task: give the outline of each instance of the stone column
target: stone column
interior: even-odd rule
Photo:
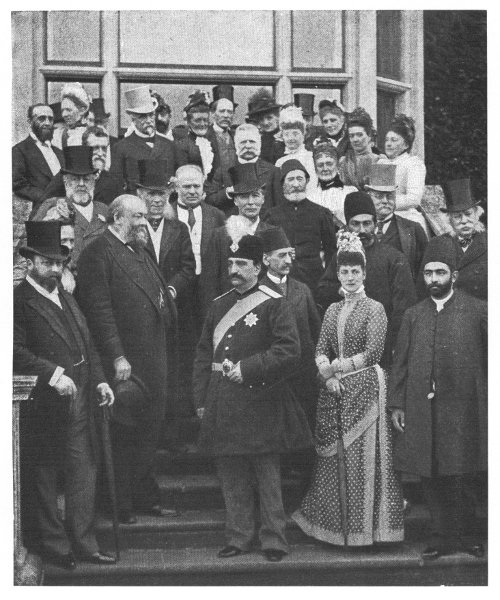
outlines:
[[[13,448],[13,473],[14,495],[13,499],[14,513],[14,585],[41,585],[43,578],[43,569],[40,557],[28,553],[23,545],[21,523],[20,496],[20,468],[19,423],[20,403],[29,399],[32,390],[37,380],[37,376],[13,376],[12,440]]]

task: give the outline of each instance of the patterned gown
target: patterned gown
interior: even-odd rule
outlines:
[[[403,501],[401,488],[393,469],[391,439],[388,416],[386,410],[386,376],[378,364],[383,351],[387,325],[387,320],[383,305],[367,297],[363,291],[347,295],[342,302],[332,304],[326,312],[315,356],[325,355],[330,362],[339,357],[344,373],[341,380],[344,388],[340,402],[341,423],[345,454],[347,481],[347,546],[371,545],[375,542],[395,542],[403,540]],[[344,546],[339,488],[337,445],[339,431],[336,416],[337,401],[323,384],[319,397],[315,438],[317,459],[311,485],[300,508],[291,516],[305,533],[322,541]]]

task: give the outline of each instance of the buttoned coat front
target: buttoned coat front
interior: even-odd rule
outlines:
[[[404,315],[395,350],[389,388],[388,407],[405,410],[405,433],[396,435],[394,454],[395,469],[427,477],[431,477],[433,452],[437,463],[437,475],[454,475],[478,472],[487,469],[487,303],[457,290],[439,313],[434,302],[428,298],[408,309]],[[435,397],[429,398],[432,379],[435,383]]]
[[[306,447],[311,444],[311,436],[305,415],[289,386],[288,380],[300,363],[300,343],[295,319],[283,298],[269,295],[266,300],[236,320],[225,332],[214,350],[214,329],[233,306],[255,291],[256,287],[241,296],[233,289],[213,302],[207,316],[197,350],[193,376],[193,388],[196,407],[205,407],[205,412],[201,424],[199,451],[218,456],[281,453]],[[243,384],[233,383],[219,371],[212,371],[212,363],[221,363],[226,359],[241,365]]]

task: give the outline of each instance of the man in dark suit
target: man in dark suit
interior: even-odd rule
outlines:
[[[187,135],[174,140],[177,166],[181,166],[189,164],[197,165],[202,168],[207,182],[211,181],[220,164],[217,144],[214,136],[208,136],[210,108],[205,93],[199,89],[189,96],[189,102],[184,108],[188,129]]]
[[[109,224],[107,231],[86,248],[80,257],[77,284],[75,295],[86,317],[109,380],[129,380],[131,372],[147,386],[152,401],[135,430],[137,456],[131,478],[126,477],[130,466],[115,462],[120,488],[117,492],[119,504],[119,519],[126,523],[135,522],[134,511],[140,511],[156,515],[164,514],[160,506],[160,491],[153,473],[153,464],[167,405],[175,390],[171,386],[175,383],[176,307],[157,266],[145,249],[147,242],[147,205],[137,196],[121,195],[110,205]]]
[[[231,289],[231,283],[227,269],[227,263],[231,245],[237,244],[240,238],[246,234],[256,234],[271,227],[260,219],[260,212],[264,203],[264,192],[260,181],[257,175],[257,165],[252,163],[246,164],[239,164],[232,168],[230,172],[234,185],[234,203],[238,211],[238,215],[233,215],[228,218],[225,224],[214,231],[211,237],[207,251],[207,260],[200,277],[200,290],[202,302],[203,314],[205,315],[212,301],[221,294]]]
[[[29,495],[39,536],[40,550],[47,559],[67,569],[75,569],[75,553],[84,560],[100,564],[110,564],[116,562],[113,558],[99,551],[94,530],[94,510],[98,449],[95,418],[97,406],[94,399],[97,392],[101,406],[113,404],[114,395],[106,381],[85,320],[73,297],[59,286],[68,248],[60,245],[61,227],[59,222],[27,222],[27,245],[19,250],[27,262],[27,277],[14,291],[14,372],[21,374],[37,375],[38,379],[33,392],[33,400],[27,406],[22,418],[23,440],[23,460],[30,471]],[[65,474],[66,525],[62,522],[57,505],[57,480],[61,473]]]
[[[92,164],[96,171],[96,180],[93,200],[102,204],[109,205],[116,197],[122,193],[122,189],[113,176],[105,169],[110,140],[109,136],[104,130],[97,126],[86,130],[82,136],[82,145],[92,147]],[[49,198],[56,197],[60,197],[65,195],[65,189],[62,171],[56,174],[46,188],[42,196],[42,201]]]
[[[12,150],[12,191],[19,196],[32,202],[32,215],[41,203],[44,191],[54,175],[58,173],[63,163],[62,152],[51,144],[54,128],[54,116],[50,106],[43,104],[37,104],[28,108],[28,120],[31,131],[27,138],[15,145]]]
[[[469,179],[462,179],[449,182],[443,186],[447,206],[440,211],[447,213],[453,232],[431,239],[428,245],[439,244],[442,237],[451,237],[456,258],[458,277],[455,287],[464,291],[473,296],[484,300],[488,300],[488,260],[487,233],[485,227],[480,220],[483,210],[473,198]],[[420,299],[425,297],[425,286],[422,271],[417,282],[417,292]]]
[[[72,258],[73,264],[77,270],[80,253],[86,246],[105,231],[107,226],[106,221],[108,207],[102,203],[93,201],[96,182],[96,171],[92,159],[93,153],[92,148],[85,146],[66,146],[63,151],[65,166],[62,170],[62,174],[65,191],[65,197],[51,197],[43,202],[34,216],[34,220],[56,219],[60,217],[67,218],[74,218],[75,242]]]
[[[229,169],[236,164],[237,159],[234,140],[234,130],[231,128],[235,109],[238,105],[234,101],[234,86],[222,84],[213,88],[213,101],[210,106],[212,122],[208,129],[207,136],[211,141],[216,143],[219,162],[219,166],[224,187],[228,187],[232,185],[228,172]]]
[[[255,164],[256,174],[261,186],[264,190],[264,202],[263,213],[283,201],[282,189],[280,179],[281,175],[280,170],[272,164],[260,158],[261,148],[261,141],[259,132],[256,126],[251,124],[243,124],[236,129],[234,139],[237,157],[237,164]],[[228,172],[230,186],[226,185],[221,168],[215,174],[212,181],[207,187],[207,203],[223,210],[226,215],[235,214],[236,210],[233,196],[234,190],[234,183],[231,178],[231,171]]]
[[[376,236],[379,241],[390,245],[404,253],[409,262],[414,280],[416,280],[427,243],[427,236],[420,224],[395,214],[396,198],[396,165],[375,163],[370,166],[369,181],[365,186],[366,191],[370,194],[376,210],[377,218]]]
[[[137,162],[142,159],[151,160],[166,160],[167,164],[166,176],[169,180],[174,174],[176,169],[175,151],[173,142],[156,134],[155,123],[155,107],[148,86],[142,86],[124,92],[128,107],[125,111],[131,116],[133,130],[131,134],[118,142],[114,147],[112,154],[110,173],[116,180],[123,191],[135,193],[135,182],[138,178],[137,169]]]

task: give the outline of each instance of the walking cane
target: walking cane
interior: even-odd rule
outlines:
[[[338,432],[337,448],[339,483],[339,494],[341,513],[341,523],[344,540],[344,545],[347,546],[348,524],[347,499],[347,474],[345,458],[345,451],[343,437],[341,411],[340,403],[341,397],[336,400],[336,416]]]
[[[112,521],[116,560],[120,560],[120,553],[119,530],[118,516],[116,495],[114,469],[112,452],[112,448],[109,425],[110,415],[109,406],[103,406],[101,424],[104,459],[109,494],[112,510]]]

